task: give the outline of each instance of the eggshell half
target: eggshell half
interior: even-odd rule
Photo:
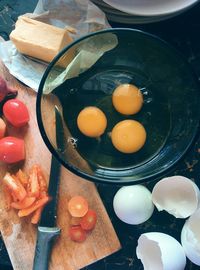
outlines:
[[[181,242],[187,257],[188,257],[190,261],[199,266],[200,266],[200,209],[198,209],[185,223],[182,230],[181,235]]]
[[[151,232],[149,233],[145,233],[140,236],[138,240],[138,245],[136,249],[136,254],[138,259],[140,259],[144,267],[144,270],[181,270],[185,269],[186,263],[186,257],[183,248],[177,240],[169,235],[163,233],[155,232]]]
[[[152,198],[151,193],[147,188],[141,185],[134,185],[132,186],[128,186],[120,188],[117,193],[116,193],[114,198],[113,203],[114,210],[119,219],[126,223],[134,225],[140,224],[144,222],[150,218],[154,210],[154,206],[152,202]]]
[[[152,199],[159,212],[160,211],[164,210],[171,214],[177,218],[186,218],[193,214],[197,210],[199,202],[200,194],[199,188],[197,186],[194,182],[187,178],[182,176],[173,176],[171,177],[165,178],[159,181],[154,187],[152,193]]]

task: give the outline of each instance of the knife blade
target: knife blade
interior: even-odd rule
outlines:
[[[49,261],[53,242],[59,235],[61,231],[59,227],[56,226],[57,210],[57,204],[60,175],[61,166],[58,160],[52,155],[51,164],[49,183],[48,189],[48,193],[52,200],[47,204],[43,210],[38,228],[37,235],[37,240],[36,244],[34,260],[33,265],[33,270],[48,270]],[[65,150],[64,135],[64,131],[63,127],[62,118],[58,108],[55,105],[55,117],[56,135],[56,139],[57,147],[61,152]]]

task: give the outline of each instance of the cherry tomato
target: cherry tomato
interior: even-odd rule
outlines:
[[[88,203],[86,199],[82,196],[75,196],[73,197],[72,197],[68,203],[68,209],[72,217],[82,217],[87,213],[88,209]]]
[[[80,225],[81,219],[81,217],[71,217],[70,221],[70,225],[75,226]]]
[[[0,140],[0,161],[2,161],[8,163],[15,163],[25,159],[25,147],[24,140],[9,136],[1,139]]]
[[[73,226],[69,228],[69,236],[71,239],[72,240],[76,242],[81,242],[85,241],[86,237],[86,232],[80,227],[82,226]]]
[[[93,210],[89,209],[85,216],[81,219],[80,226],[81,224],[82,229],[88,231],[94,229],[94,228],[96,224],[97,219],[97,215],[95,211]]]
[[[21,101],[17,99],[9,99],[3,106],[3,113],[6,118],[13,126],[18,127],[19,127],[23,126],[28,123],[29,119],[29,113],[27,108],[25,104]]]

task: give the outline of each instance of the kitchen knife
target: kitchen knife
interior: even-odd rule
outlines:
[[[37,237],[37,241],[35,251],[34,261],[33,266],[33,270],[47,270],[50,259],[51,251],[52,246],[53,242],[60,233],[62,231],[56,225],[57,212],[56,210],[58,194],[60,176],[60,172],[61,166],[58,160],[52,155],[51,164],[49,183],[48,189],[48,193],[52,200],[47,204],[43,210],[38,228]],[[65,150],[64,137],[64,133],[62,119],[61,115],[57,107],[55,105],[55,117],[56,135],[56,139],[57,147],[61,152]]]

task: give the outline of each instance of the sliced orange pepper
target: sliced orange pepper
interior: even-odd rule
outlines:
[[[8,174],[7,172],[3,179],[6,199],[6,208],[8,209],[11,207],[19,210],[18,212],[18,216],[21,217],[27,216],[33,213],[31,220],[31,223],[36,224],[39,222],[41,215],[43,209],[45,205],[51,199],[48,195],[48,190],[47,183],[41,168],[39,165],[33,165],[28,176],[20,169],[15,175]]]
[[[43,194],[47,194],[48,187],[47,186],[47,182],[43,173],[40,166],[38,165],[36,165],[37,170],[38,180],[40,188],[40,193]]]
[[[17,183],[21,183],[22,185],[23,187],[23,185],[16,175],[12,174],[11,176],[15,181]],[[27,189],[25,188],[24,186],[25,190]],[[14,195],[14,194],[13,193],[13,195]],[[16,199],[16,198],[15,197],[15,199]]]
[[[27,193],[25,189],[21,183],[17,180],[18,179],[13,177],[8,173],[7,172],[3,179],[3,181],[7,187],[11,192],[14,196],[15,197],[20,201],[24,199],[26,197]]]
[[[14,192],[10,192],[11,196],[13,202],[18,202],[19,201],[15,195]]]
[[[29,189],[28,193],[30,197],[34,196],[35,197],[39,197],[40,193],[40,188],[38,180],[37,169],[38,168],[34,165],[31,170],[29,177],[28,184],[28,189]]]
[[[28,183],[28,178],[26,174],[20,169],[19,170],[16,175],[16,176],[23,186],[26,187]]]
[[[43,205],[42,207],[38,208],[34,213],[31,219],[31,223],[34,224],[38,224],[39,221],[44,207]]]
[[[16,209],[22,209],[26,208],[30,206],[35,202],[36,198],[34,197],[25,197],[22,201],[18,202],[13,202],[11,203],[11,207],[15,208]]]
[[[28,216],[29,215],[42,206],[43,206],[49,201],[49,197],[48,196],[44,196],[44,197],[34,202],[30,207],[19,210],[18,215],[20,217]]]

